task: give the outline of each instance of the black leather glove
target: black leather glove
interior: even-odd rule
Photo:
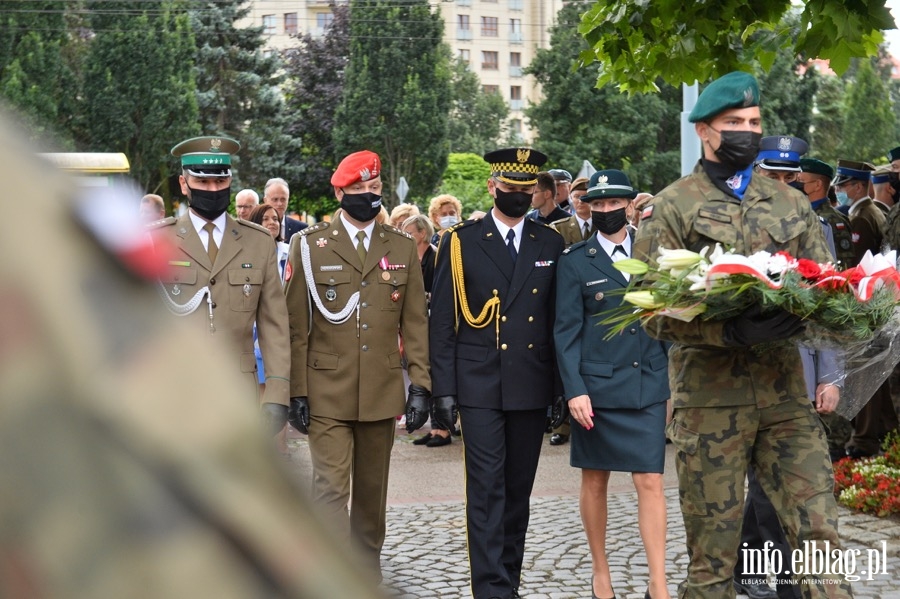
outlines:
[[[410,384],[408,390],[408,395],[405,414],[406,420],[406,429],[409,434],[420,428],[424,425],[428,418],[428,411],[430,392],[424,388],[415,384]]]
[[[750,347],[761,343],[777,341],[788,338],[800,332],[805,327],[802,318],[779,308],[773,311],[763,313],[760,305],[754,305],[747,309],[739,315],[725,322],[723,329],[723,340],[726,346],[739,347]]]
[[[432,423],[433,427],[450,431],[454,430],[458,414],[457,401],[455,396],[440,396],[432,398]]]
[[[284,428],[288,418],[288,407],[281,404],[271,403],[263,403],[261,407],[261,413],[264,425],[269,434],[274,436]]]
[[[288,420],[295,429],[304,434],[308,434],[309,420],[309,405],[307,397],[302,396],[290,398],[290,408],[288,414]]]
[[[562,425],[569,415],[568,404],[564,396],[562,395],[558,395],[553,398],[548,415],[548,428],[555,429]]]

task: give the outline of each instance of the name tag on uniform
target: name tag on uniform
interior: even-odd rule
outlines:
[[[585,286],[591,286],[607,282],[609,280],[607,279],[599,279],[601,280],[597,280],[586,282]]]
[[[549,267],[553,265],[554,261],[550,260],[548,261],[536,261],[535,263],[535,267]]]
[[[342,265],[324,265],[320,266],[320,271],[341,271],[342,269]]]

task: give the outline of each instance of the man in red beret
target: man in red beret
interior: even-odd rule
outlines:
[[[301,432],[307,432],[314,473],[313,494],[349,543],[351,535],[360,543],[364,557],[380,581],[380,553],[385,537],[386,499],[390,454],[393,445],[397,415],[404,411],[404,390],[398,334],[403,338],[410,380],[406,410],[406,426],[409,433],[422,426],[427,418],[430,389],[427,316],[424,283],[414,239],[390,225],[374,222],[382,203],[381,163],[376,153],[363,151],[348,155],[330,179],[341,208],[340,216],[332,223],[323,222],[305,229],[292,238],[288,265],[285,270],[292,357],[290,423]]]

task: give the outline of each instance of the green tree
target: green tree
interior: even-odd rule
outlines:
[[[378,152],[383,162],[384,195],[386,207],[391,208],[398,202],[394,193],[401,175],[406,178],[410,187],[408,201],[415,201],[432,193],[446,167],[449,150],[448,136],[448,116],[450,109],[450,82],[449,49],[442,43],[443,21],[438,10],[433,12],[427,0],[411,0],[400,3],[390,0],[351,0],[350,5],[350,58],[346,73],[343,99],[338,109],[334,134],[336,147],[340,156],[363,148]]]
[[[502,131],[502,124],[508,116],[509,110],[507,104],[499,93],[485,93],[479,78],[462,59],[457,59],[453,64],[451,87],[452,104],[449,119],[449,131],[450,151],[456,153],[469,152],[482,155],[498,146]]]
[[[575,28],[585,4],[566,4],[558,15],[558,24],[552,29],[549,49],[539,51],[525,71],[535,76],[543,91],[541,102],[526,109],[526,114],[539,136],[534,146],[549,156],[549,166],[558,166],[577,173],[584,159],[588,159],[597,169],[612,168],[626,170],[634,185],[649,191],[657,191],[678,177],[680,168],[679,155],[680,132],[678,128],[681,98],[680,92],[670,86],[663,86],[663,93],[658,95],[645,94],[630,98],[611,87],[595,88],[595,74],[591,68],[572,70],[578,55],[587,46]]]
[[[810,141],[810,156],[820,159],[834,165],[839,153],[839,148],[842,142],[844,123],[844,100],[846,93],[846,85],[842,78],[836,77],[821,77],[816,98],[816,110],[812,120],[813,128]]]
[[[883,156],[896,142],[895,135],[895,119],[886,86],[876,72],[871,60],[862,60],[854,82],[848,87],[844,116],[843,138],[839,147],[840,158],[867,161]]]
[[[85,72],[83,124],[89,150],[125,152],[131,164],[131,175],[145,191],[168,195],[168,188],[162,185],[176,168],[169,151],[174,144],[199,132],[194,80],[192,70],[195,51],[194,42],[183,6],[169,0],[141,2],[139,9],[133,2],[100,2],[92,6],[103,9],[92,14],[90,23],[95,35],[90,44]]]
[[[459,199],[463,207],[463,218],[475,210],[487,211],[492,205],[492,199],[487,191],[487,181],[490,176],[490,168],[480,155],[472,153],[451,153],[448,157],[448,164],[438,193],[452,195]]]
[[[191,23],[196,41],[196,65],[197,97],[203,133],[207,135],[227,135],[239,140],[242,145],[237,172],[237,185],[261,188],[270,177],[281,177],[290,182],[297,178],[300,169],[286,159],[301,143],[286,132],[287,123],[279,87],[281,62],[277,54],[265,55],[264,50],[265,41],[262,27],[236,28],[235,23],[249,14],[250,8],[245,0],[221,0],[203,4],[201,8],[190,11]]]
[[[337,206],[330,179],[338,164],[334,143],[335,114],[342,97],[344,84],[344,72],[349,59],[349,6],[331,4],[333,19],[321,38],[305,34],[299,38],[300,44],[286,52],[286,75],[284,87],[286,108],[290,120],[285,131],[300,142],[300,148],[295,148],[289,158],[291,162],[299,167],[297,191],[292,191],[292,202],[296,199],[296,208],[317,215],[334,211]]]
[[[799,137],[809,142],[813,115],[813,106],[820,78],[815,68],[806,68],[802,75],[798,73],[802,62],[786,50],[780,50],[768,73],[762,73],[758,76],[763,101],[760,107],[764,135],[790,135]]]
[[[659,78],[672,85],[702,81],[758,63],[767,71],[780,49],[790,48],[793,55],[828,59],[832,69],[841,74],[849,67],[851,58],[875,55],[883,38],[881,30],[896,28],[895,23],[883,0],[862,0],[851,2],[835,0],[808,0],[802,3],[799,28],[795,30],[781,19],[793,8],[790,0],[759,0],[749,3],[742,0],[719,0],[715,2],[684,2],[680,0],[599,0],[584,14],[579,29],[591,46],[580,54],[583,64],[599,62],[598,85],[615,84],[625,92],[655,92]]]
[[[77,47],[83,45],[82,40],[68,32],[66,18],[66,2],[52,1],[31,2],[26,5],[19,1],[1,1],[0,6],[0,94],[18,113],[34,138],[53,134],[55,146],[73,147],[74,141],[72,117],[76,112],[76,99],[78,95],[78,74]]]

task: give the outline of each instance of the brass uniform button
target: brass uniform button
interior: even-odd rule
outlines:
[[[501,345],[501,349],[503,350],[507,350],[508,346],[505,343]]]

